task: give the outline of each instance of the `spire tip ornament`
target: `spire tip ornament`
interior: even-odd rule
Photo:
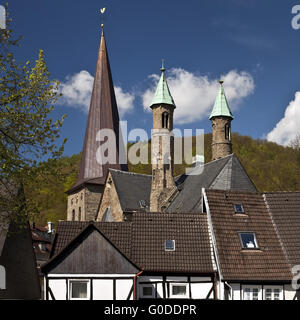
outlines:
[[[104,8],[100,9],[102,23],[101,24],[102,31],[104,28],[104,14],[106,10],[105,6]]]

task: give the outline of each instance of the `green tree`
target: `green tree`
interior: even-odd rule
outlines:
[[[59,174],[57,160],[62,154],[65,141],[58,147],[56,141],[60,136],[60,130],[65,116],[55,121],[51,119],[50,115],[59,96],[58,91],[59,82],[51,79],[44,58],[44,53],[41,49],[33,66],[29,61],[24,64],[16,61],[14,54],[20,44],[20,39],[14,39],[11,27],[11,20],[8,16],[6,30],[0,29],[0,171],[0,211],[9,212],[11,219],[16,220],[29,219],[31,214],[36,211],[34,201],[26,200],[26,206],[22,197],[12,197],[11,189],[21,186],[25,189],[25,193],[35,184],[51,171],[54,174]],[[52,160],[42,162],[48,157]]]

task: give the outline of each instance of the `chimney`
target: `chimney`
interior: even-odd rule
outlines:
[[[54,232],[54,223],[52,222],[48,222],[48,233],[49,233],[53,234]]]

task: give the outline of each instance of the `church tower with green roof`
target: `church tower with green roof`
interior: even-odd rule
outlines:
[[[212,124],[212,160],[220,159],[228,155],[232,154],[231,129],[231,121],[233,120],[233,116],[230,110],[225,94],[223,85],[223,81],[220,81],[220,86],[218,94],[212,111],[209,119],[211,120]]]
[[[150,200],[150,211],[155,212],[163,212],[165,204],[175,191],[177,191],[173,177],[174,157],[173,117],[174,111],[176,107],[168,86],[165,76],[165,69],[162,64],[161,72],[161,76],[154,96],[150,108],[152,109],[153,117],[153,126],[151,142],[152,175],[152,180]]]

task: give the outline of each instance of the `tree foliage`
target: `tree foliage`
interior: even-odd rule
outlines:
[[[63,152],[64,141],[61,146],[57,146],[56,141],[59,137],[60,128],[63,122],[64,116],[56,121],[52,120],[50,116],[58,97],[58,82],[50,79],[50,75],[45,62],[43,49],[39,52],[38,57],[34,64],[29,61],[22,63],[16,61],[15,54],[21,39],[14,39],[11,27],[11,20],[8,16],[6,30],[0,29],[0,171],[0,207],[4,208],[11,213],[11,218],[18,211],[18,218],[28,219],[29,214],[36,210],[34,199],[26,202],[26,206],[16,197],[11,197],[11,207],[7,208],[7,193],[12,195],[10,186],[14,185],[18,189],[20,185],[25,188],[25,192],[31,188],[33,182],[43,181],[45,175],[58,173],[57,160]],[[46,158],[51,158],[46,162],[40,162]]]

